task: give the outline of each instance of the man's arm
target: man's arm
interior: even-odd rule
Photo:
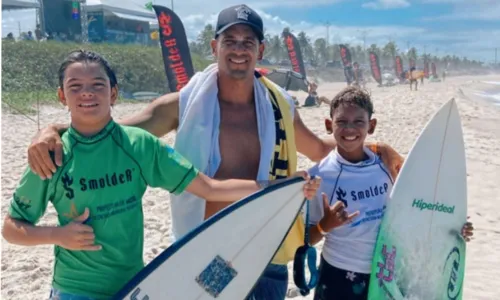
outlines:
[[[332,138],[322,139],[317,136],[305,126],[300,117],[299,113],[295,108],[294,119],[295,136],[297,151],[305,155],[312,161],[317,162],[324,158],[331,151],[337,146],[336,141]],[[402,156],[398,154],[398,152],[388,145],[380,142],[365,142],[365,146],[378,155],[379,155],[386,166],[389,170],[394,181],[403,164],[404,160]]]
[[[32,140],[32,142],[28,149],[28,163],[32,170],[43,179],[51,178],[52,174],[56,172],[56,166],[62,166],[62,142],[60,137],[68,128],[69,124],[52,124],[45,128],[39,131]],[[178,124],[179,100],[179,93],[170,93],[160,97],[147,106],[146,108],[135,115],[123,120],[118,120],[117,123],[124,125],[139,127],[149,132],[158,137],[162,136],[177,128]],[[52,150],[54,153],[54,158],[49,157]]]
[[[311,160],[317,162],[324,158],[328,153],[336,147],[336,143],[333,138],[323,139],[320,138],[307,128],[301,119],[301,118],[297,109],[295,109],[294,118],[294,122],[295,136],[297,151],[307,156]]]
[[[173,130],[177,129],[179,121],[178,117],[179,113],[179,93],[179,92],[166,94],[156,99],[143,110],[133,116],[117,121],[118,124],[124,125],[138,127],[143,129],[158,137],[162,137]]]
[[[143,110],[130,117],[115,121],[122,125],[138,127],[143,129],[153,134],[158,137],[162,137],[171,131],[177,129],[178,123],[179,101],[179,93],[177,92],[163,95],[151,103]],[[47,127],[52,133],[57,132],[61,135],[68,129],[69,124],[52,124]],[[44,130],[42,130],[34,137],[33,142],[37,142],[40,138]]]

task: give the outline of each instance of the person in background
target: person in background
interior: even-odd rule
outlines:
[[[6,37],[5,40],[15,41],[14,37],[12,32],[9,32]]]
[[[37,24],[36,27],[35,32],[35,36],[37,41],[41,41],[44,37],[44,36],[41,29],[39,24]]]
[[[353,73],[354,79],[352,85],[359,87],[363,87],[364,88],[366,83],[365,82],[363,74],[363,70],[360,67],[358,62],[354,62],[353,65]]]

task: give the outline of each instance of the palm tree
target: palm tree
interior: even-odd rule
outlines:
[[[398,50],[398,49],[395,43],[391,41],[386,44],[382,50],[382,58],[385,62],[385,64],[392,68],[395,63],[395,58],[397,54]]]
[[[266,34],[264,38],[264,42],[265,48],[264,52],[263,57],[272,57],[272,50],[271,45],[272,37],[270,34]]]
[[[284,47],[282,37],[281,39],[279,35],[275,35],[270,41],[271,55],[275,60],[275,61],[279,61],[284,57],[285,51],[286,48]]]
[[[203,30],[202,30],[198,36],[197,41],[200,47],[200,51],[202,55],[207,56],[205,55],[209,55],[212,53],[211,46],[210,44],[215,35],[215,31],[212,25],[211,24],[207,24]]]
[[[338,61],[340,60],[340,56],[339,45],[337,44],[333,44],[328,47],[327,52],[329,54],[327,58],[328,59],[330,59],[330,56],[332,61]]]
[[[328,59],[328,50],[326,44],[326,40],[323,38],[319,38],[315,40],[314,44],[314,48],[315,60],[319,63],[324,64]]]
[[[307,36],[305,32],[301,31],[298,35],[297,37],[303,57],[303,60],[306,61],[310,60],[314,58],[314,52],[310,42],[310,38],[308,37]]]

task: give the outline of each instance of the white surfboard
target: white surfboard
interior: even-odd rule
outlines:
[[[210,218],[197,228],[173,244],[158,256],[140,272],[116,295],[113,299],[150,300],[177,299],[182,300],[209,299],[241,300],[246,297],[274,256],[300,211],[304,201],[303,190],[304,178],[292,178],[256,193],[231,205]]]
[[[369,291],[369,299],[429,299],[461,299],[465,264],[465,242],[459,232],[466,221],[467,203],[466,159],[462,131],[457,107],[453,98],[438,110],[421,133],[410,152],[403,166],[392,191],[381,226],[373,260]]]

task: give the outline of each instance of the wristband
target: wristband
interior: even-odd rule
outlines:
[[[316,226],[319,232],[322,236],[326,236],[328,233],[329,232],[325,232],[322,228],[319,222],[318,222]]]

